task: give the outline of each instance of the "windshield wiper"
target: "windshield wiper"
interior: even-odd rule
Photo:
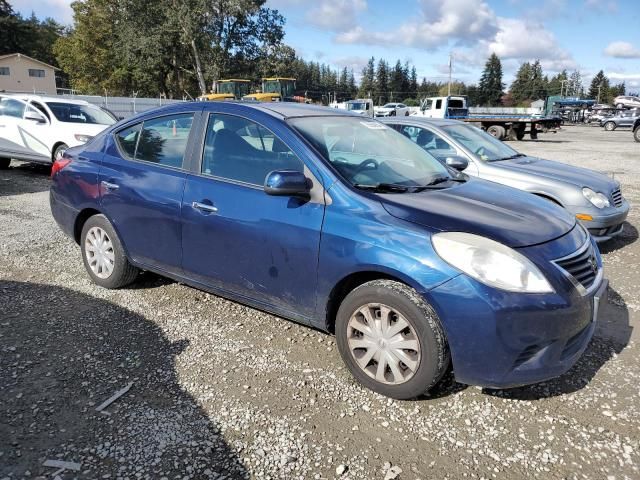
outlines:
[[[354,184],[353,186],[359,189],[375,191],[385,193],[394,192],[398,193],[402,193],[407,192],[410,187],[397,184],[385,183],[378,183],[376,184]]]
[[[513,155],[493,160],[491,161],[498,161],[514,159],[517,158],[526,156],[524,155],[526,154],[518,153]]]

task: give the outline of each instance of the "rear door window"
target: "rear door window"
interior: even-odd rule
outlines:
[[[116,140],[121,151],[128,159],[133,159],[135,156],[135,152],[142,124],[137,124],[119,131],[116,135]]]
[[[176,168],[182,168],[194,115],[193,112],[150,119],[138,124],[126,128],[116,133],[116,140],[122,153],[126,158],[149,162]]]

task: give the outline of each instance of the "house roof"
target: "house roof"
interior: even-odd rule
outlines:
[[[61,70],[58,68],[41,61],[20,53],[14,53],[12,54],[0,55],[0,60],[16,56],[19,58],[23,57],[37,63],[39,63],[52,69],[57,70]]]

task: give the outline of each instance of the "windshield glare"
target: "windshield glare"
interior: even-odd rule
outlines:
[[[115,123],[115,119],[99,108],[92,105],[85,105],[56,102],[47,102],[47,105],[51,110],[58,121],[68,123],[94,124],[107,125],[111,125]]]
[[[324,158],[333,165],[344,178],[353,185],[368,185],[389,184],[407,186],[427,185],[437,178],[452,178],[446,168],[428,153],[398,132],[376,121],[347,116],[324,116],[296,118],[289,120],[290,124],[321,153]]]
[[[442,127],[453,139],[457,141],[469,150],[477,159],[490,162],[500,160],[518,155],[518,152],[513,149],[494,137],[476,127],[463,124],[456,124]]]

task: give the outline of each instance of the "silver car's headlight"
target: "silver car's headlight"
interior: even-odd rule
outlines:
[[[533,263],[521,254],[511,248],[482,236],[460,232],[445,232],[432,235],[432,243],[438,255],[449,264],[477,280],[489,286],[508,291],[526,293],[550,293],[554,291],[545,277]]]
[[[585,187],[582,191],[584,197],[592,204],[596,207],[600,209],[610,207],[610,203],[607,197],[603,194],[599,192],[596,192],[589,188]]]

